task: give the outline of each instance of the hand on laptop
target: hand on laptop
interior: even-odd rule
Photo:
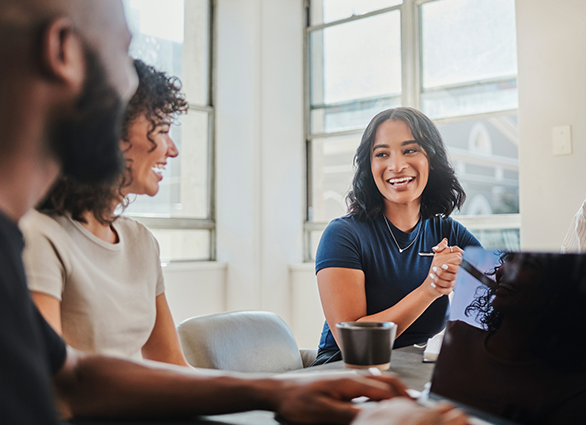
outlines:
[[[444,403],[439,403],[434,407],[431,408],[422,406],[407,398],[399,397],[391,400],[380,402],[374,407],[363,410],[352,423],[352,425],[466,425],[469,423],[466,415],[459,410],[455,409],[451,405]]]
[[[271,397],[276,401],[271,407],[277,414],[288,422],[297,423],[330,423],[349,424],[360,409],[349,400],[362,396],[374,401],[384,400],[394,397],[404,398],[409,397],[405,386],[394,374],[385,374],[381,376],[358,376],[324,379],[316,374],[312,376],[282,376],[278,379],[284,383],[283,387],[277,392],[273,390]]]

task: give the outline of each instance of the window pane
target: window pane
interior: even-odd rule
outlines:
[[[466,121],[440,125],[438,127],[448,148],[451,160],[456,170],[458,178],[466,191],[467,199],[459,214],[468,215],[512,214],[519,212],[518,124],[516,116],[506,116],[480,120]]]
[[[443,117],[517,108],[517,95],[516,78],[517,70],[516,49],[515,4],[514,0],[442,0],[421,5],[422,46],[422,110],[431,117]]]
[[[493,250],[520,251],[520,233],[519,229],[478,229],[470,228],[468,229],[480,242],[484,249]]]
[[[344,104],[335,106],[326,106],[319,108],[312,108],[311,113],[311,126],[310,133],[315,134],[357,129],[364,129],[375,114],[383,110],[400,106],[401,104],[401,96],[397,96],[367,100],[348,102]]]
[[[385,8],[401,4],[403,0],[312,0],[310,6],[310,13],[311,25],[316,25],[336,21],[342,19],[348,18],[355,15],[359,15]]]
[[[323,235],[323,231],[311,231],[310,234],[310,259],[315,261],[317,249],[322,235]]]
[[[173,217],[208,218],[209,214],[209,129],[210,115],[206,112],[191,110],[187,114],[180,117],[177,125],[173,125],[171,129],[171,136],[179,150],[179,158],[168,158],[166,169],[163,173],[163,179],[159,185],[159,192],[153,198],[145,195],[138,196],[125,211],[126,214]]]
[[[310,86],[312,115],[311,130],[315,133],[350,127],[361,128],[368,122],[373,110],[380,109],[376,102],[381,102],[382,107],[398,102],[401,90],[400,11],[394,11],[388,13],[312,32],[309,39],[311,76]],[[355,112],[361,116],[349,118]]]
[[[209,0],[168,0],[164,2],[156,0],[124,0],[125,9],[133,36],[130,52],[133,57],[139,58],[155,67],[181,79],[189,102],[194,104],[205,105],[209,103],[208,94],[209,80]]]
[[[310,221],[321,222],[327,222],[332,219],[346,214],[345,197],[350,188],[354,172],[352,163],[356,149],[360,141],[361,135],[357,134],[352,136],[334,137],[323,139],[313,139],[312,144],[312,201]]]
[[[153,229],[152,231],[159,243],[162,262],[194,260],[207,260],[211,258],[210,251],[211,232],[208,230],[161,230]]]

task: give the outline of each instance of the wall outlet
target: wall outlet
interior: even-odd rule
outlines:
[[[571,125],[566,125],[562,126],[553,127],[552,131],[553,145],[553,155],[568,155],[572,153],[572,144]]]

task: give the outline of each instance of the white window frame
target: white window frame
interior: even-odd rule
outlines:
[[[360,129],[326,133],[311,133],[310,115],[311,111],[310,85],[309,36],[311,32],[393,11],[399,9],[401,16],[401,49],[402,105],[419,109],[422,92],[421,87],[421,75],[422,65],[420,44],[421,36],[421,21],[419,12],[421,5],[440,0],[403,0],[402,4],[326,23],[310,25],[310,0],[303,0],[306,13],[306,23],[304,35],[304,127],[306,150],[306,209],[306,218],[304,224],[304,261],[312,262],[311,232],[324,231],[329,223],[312,221],[311,205],[312,201],[312,140],[351,135],[362,135],[364,129]],[[457,215],[457,220],[468,228],[479,230],[508,229],[520,229],[520,214],[500,214],[471,216]],[[492,112],[437,119],[432,119],[436,125],[506,116],[517,114],[517,108]],[[496,79],[468,82],[464,85],[478,84],[510,80],[514,76],[509,76]],[[456,88],[458,84],[449,87]]]
[[[190,102],[188,111],[204,112],[208,114],[208,137],[207,190],[208,196],[207,203],[208,207],[207,218],[199,218],[177,217],[143,214],[123,214],[135,219],[149,228],[155,230],[208,230],[210,234],[209,256],[205,259],[172,260],[171,262],[216,261],[216,213],[215,206],[216,202],[215,191],[215,89],[214,79],[216,66],[216,31],[215,14],[216,0],[208,0],[209,5],[208,28],[209,47],[208,52],[208,105],[201,105]]]

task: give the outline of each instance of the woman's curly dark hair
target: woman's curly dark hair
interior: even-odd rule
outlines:
[[[153,145],[152,151],[156,148],[157,144],[151,137],[157,126],[164,120],[172,119],[178,115],[187,112],[189,106],[184,94],[181,92],[182,86],[181,81],[176,77],[171,77],[138,59],[134,59],[134,63],[139,79],[139,84],[136,92],[129,102],[126,111],[122,124],[122,140],[129,143],[128,137],[129,129],[135,119],[143,113],[149,121],[151,125],[146,136]]]
[[[158,146],[151,136],[159,124],[165,120],[174,119],[177,115],[185,113],[188,109],[188,103],[184,95],[181,91],[182,86],[180,80],[176,77],[171,77],[138,59],[134,59],[134,64],[138,77],[138,87],[136,92],[129,102],[122,123],[121,139],[128,144],[127,151],[131,146],[128,137],[129,130],[134,120],[143,113],[149,121],[151,125],[147,133],[147,139],[153,144],[152,151]],[[89,210],[101,224],[110,224],[118,217],[112,215],[112,203],[117,202],[122,204],[122,209],[127,207],[129,200],[123,196],[123,188],[131,184],[131,168],[132,164],[127,161],[126,167],[115,185],[110,184],[98,185],[84,185],[65,177],[59,178],[43,202],[37,207],[41,211],[53,212],[61,215],[70,214],[75,221],[86,222],[82,215]]]
[[[480,286],[476,288],[473,301],[465,309],[464,314],[469,317],[474,313],[476,322],[482,325],[484,329],[491,332],[499,329],[502,323],[503,318],[503,314],[492,307],[492,300],[499,285],[495,282],[494,286]],[[500,252],[498,264],[490,271],[484,274],[488,276],[495,276],[499,268],[505,263],[511,259],[513,255],[511,252]]]
[[[364,131],[361,142],[354,157],[354,165],[356,169],[351,189],[346,198],[349,214],[360,219],[374,219],[384,212],[384,199],[376,185],[371,170],[371,152],[378,127],[387,120],[397,120],[405,122],[410,128],[415,140],[426,152],[430,167],[428,181],[421,198],[421,208],[420,213],[423,219],[428,219],[440,214],[448,217],[456,208],[460,208],[464,202],[466,197],[464,190],[455,176],[455,172],[448,159],[446,150],[440,134],[435,125],[422,113],[416,109],[405,107],[384,110],[373,118]]]
[[[542,312],[535,317],[535,325],[527,336],[528,346],[531,353],[554,368],[563,372],[586,372],[586,361],[582,352],[583,344],[582,335],[586,335],[586,314],[584,307],[586,300],[586,254],[510,253],[506,252],[499,257],[499,263],[490,274],[495,274],[500,267],[510,261],[518,261],[521,268],[526,261],[538,264],[541,278],[539,283],[535,288],[543,293],[547,303]],[[483,325],[484,329],[490,332],[498,331],[506,315],[494,309],[491,304],[496,291],[497,285],[492,288],[484,287],[477,289],[474,301],[464,310],[467,316],[475,313],[475,320]]]

